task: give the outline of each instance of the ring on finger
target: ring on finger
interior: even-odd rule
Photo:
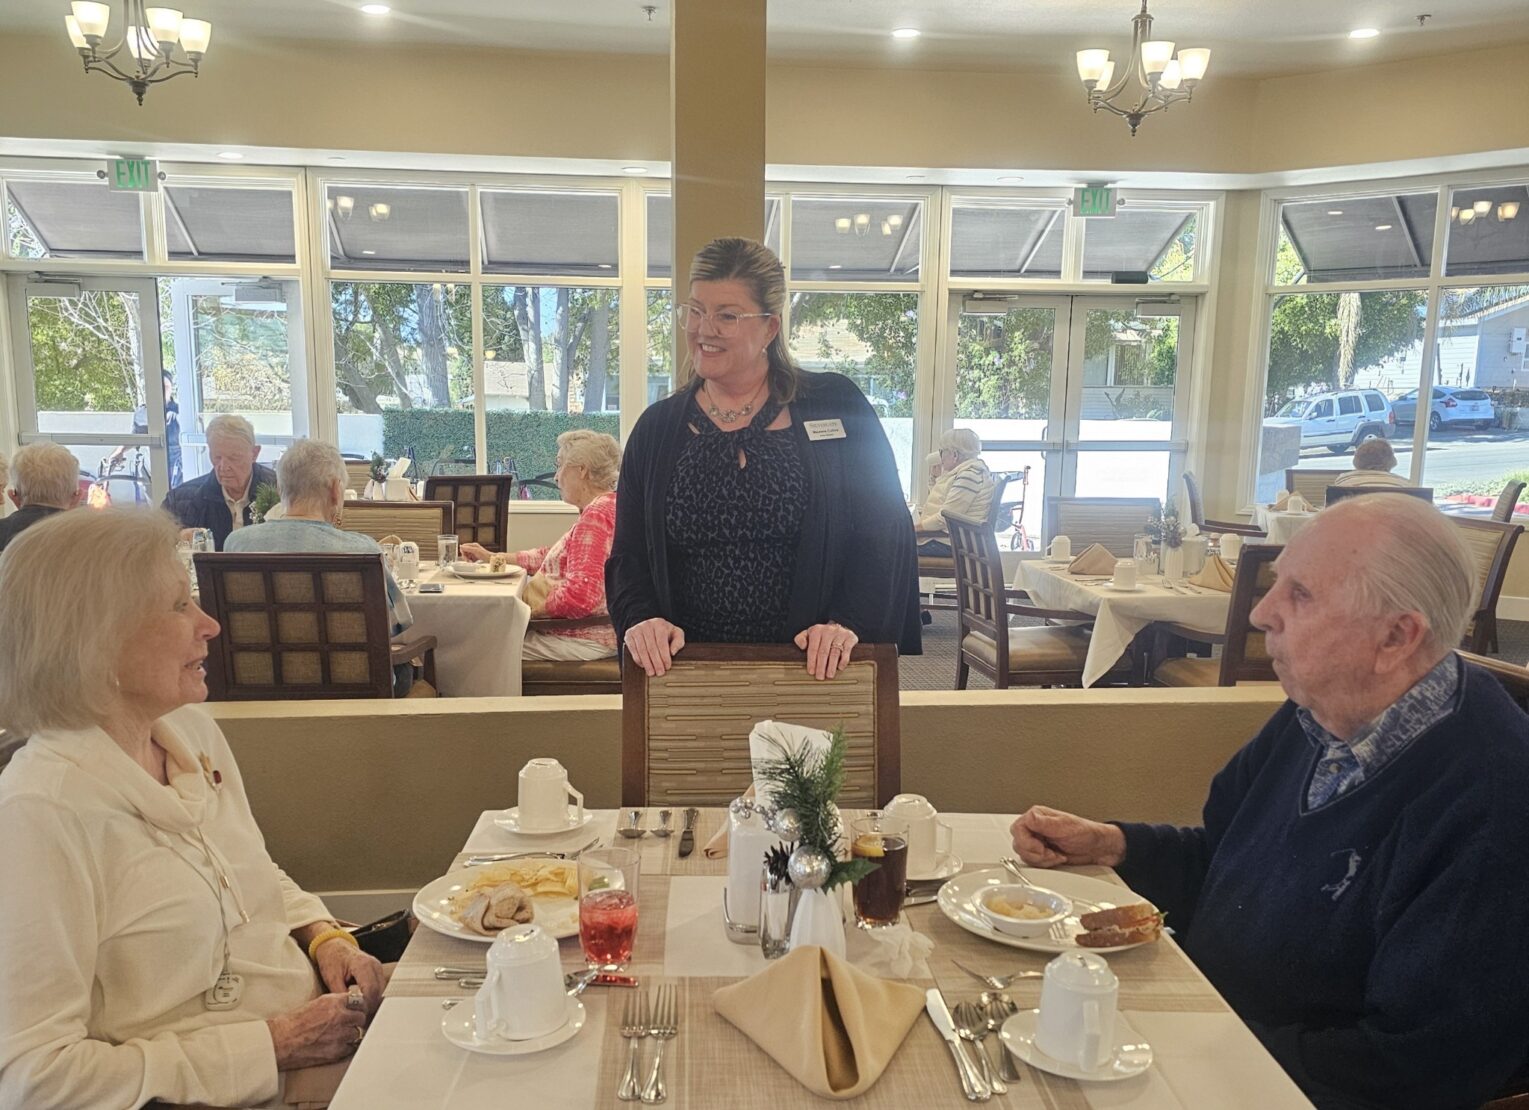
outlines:
[[[362,1043],[365,1035],[365,1029],[359,1026],[355,1029],[355,1039],[354,1044],[358,1046]]]

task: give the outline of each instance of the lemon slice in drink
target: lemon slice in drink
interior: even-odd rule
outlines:
[[[855,840],[853,847],[853,854],[863,858],[882,858],[885,854],[883,839],[878,834],[863,834]]]

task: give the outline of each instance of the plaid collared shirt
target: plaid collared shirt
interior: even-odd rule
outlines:
[[[1298,719],[1308,738],[1322,753],[1307,790],[1306,807],[1311,811],[1362,785],[1433,726],[1456,709],[1461,685],[1461,661],[1452,651],[1412,687],[1347,742],[1337,738],[1320,725],[1305,706],[1297,710]]]

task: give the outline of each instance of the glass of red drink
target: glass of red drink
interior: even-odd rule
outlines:
[[[578,859],[580,940],[583,953],[589,966],[602,971],[622,971],[631,959],[637,930],[638,904],[639,854],[634,850],[615,847],[585,851]]]
[[[851,854],[853,858],[871,860],[879,866],[854,884],[853,895],[857,924],[866,930],[887,927],[897,923],[904,898],[907,868],[909,825],[906,820],[876,811],[850,823]]]

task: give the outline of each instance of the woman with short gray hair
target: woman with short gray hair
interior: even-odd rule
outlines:
[[[996,485],[991,472],[981,457],[982,447],[980,437],[969,428],[951,428],[942,433],[938,444],[944,473],[931,490],[915,525],[921,534],[917,553],[927,556],[950,556],[952,552],[948,542],[931,535],[949,533],[942,512],[949,511],[965,517],[982,520],[987,519]]]
[[[78,460],[67,448],[52,442],[41,442],[23,446],[13,458],[14,484],[9,493],[9,499],[18,511],[0,521],[0,551],[4,551],[10,542],[24,530],[54,514],[74,507],[80,500]]]

